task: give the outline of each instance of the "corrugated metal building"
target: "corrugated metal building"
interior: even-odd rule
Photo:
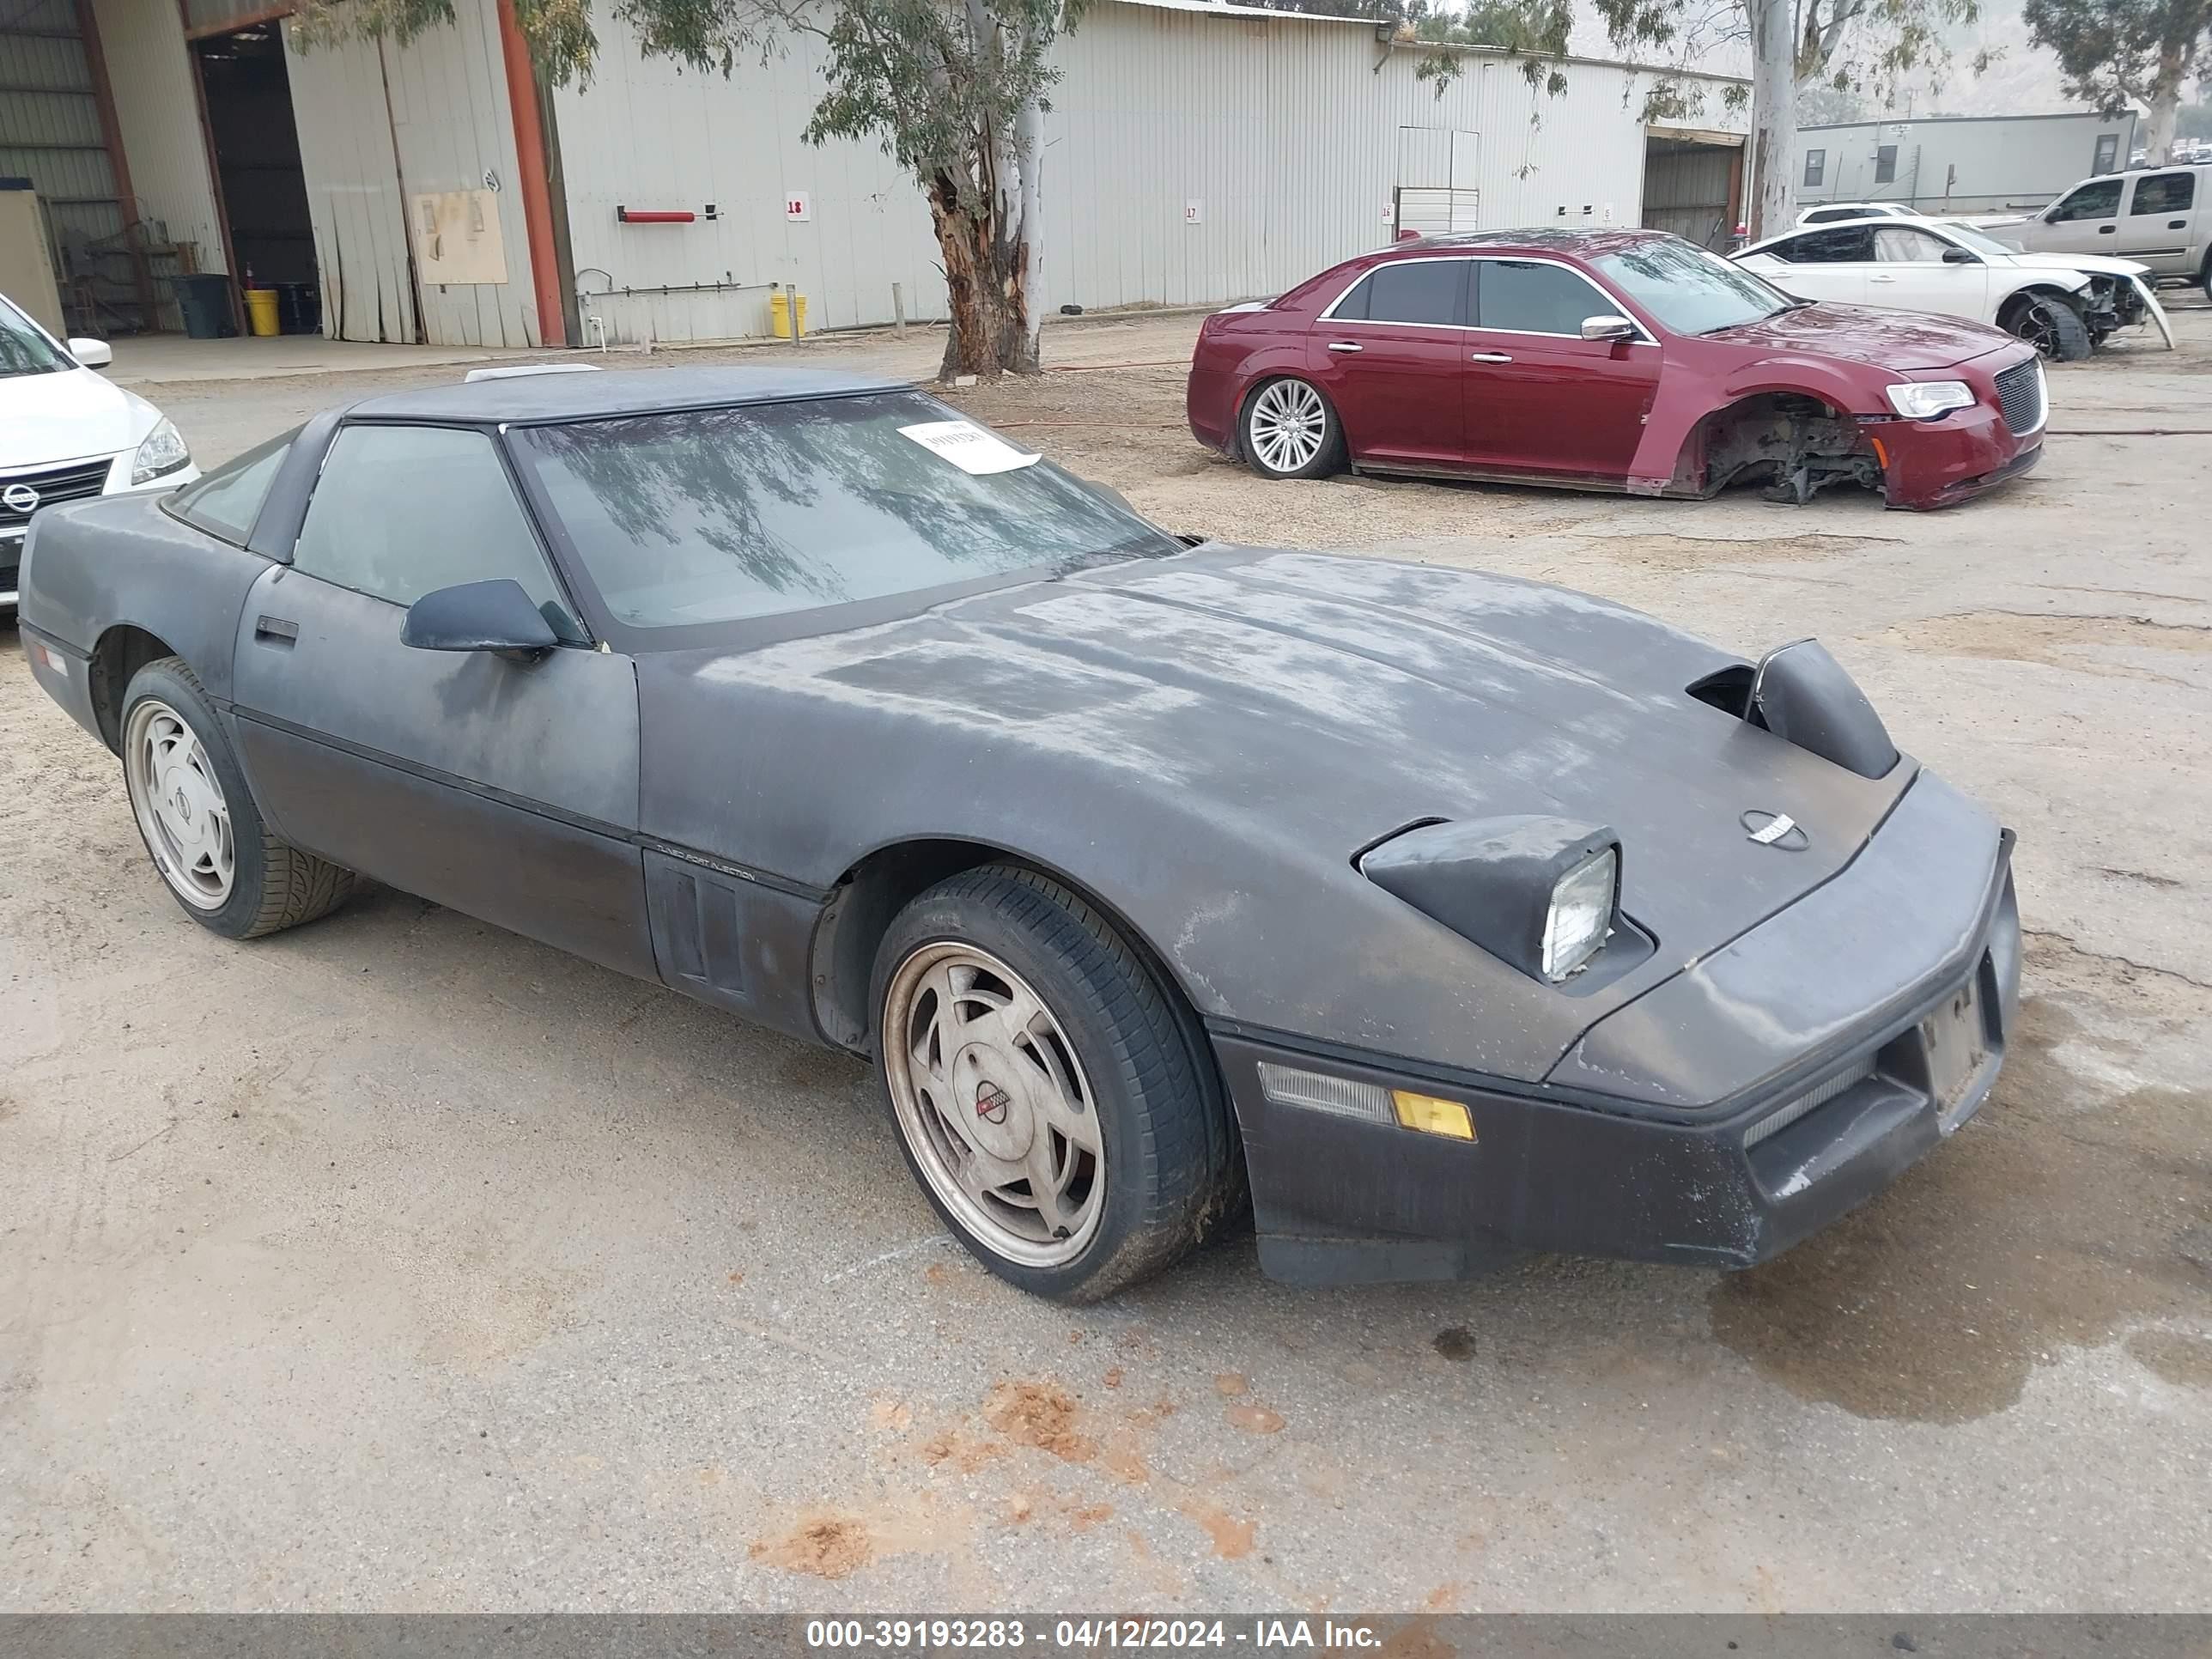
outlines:
[[[1441,97],[1415,76],[1416,52],[1378,40],[1373,23],[1173,0],[1122,0],[1094,7],[1059,51],[1063,73],[1046,121],[1044,302],[1049,307],[1200,303],[1276,292],[1340,258],[1391,239],[1401,207],[1413,228],[1642,222],[1648,133],[1637,115],[1646,73],[1620,65],[1577,62],[1559,99],[1532,94],[1518,63],[1495,53],[1463,53],[1463,72]],[[811,325],[835,327],[890,321],[895,283],[911,317],[941,317],[945,302],[927,210],[913,182],[873,145],[812,146],[799,138],[819,93],[818,61],[803,46],[764,68],[745,64],[727,82],[642,58],[619,30],[608,27],[592,85],[554,94],[576,275],[611,338],[682,341],[767,332],[769,283],[795,283],[809,298]],[[684,226],[619,223],[617,207],[702,210],[711,203],[717,216]],[[1734,162],[1741,131],[1686,134],[1686,143]]]
[[[601,12],[601,57],[589,88],[549,88],[531,71],[507,0],[456,0],[456,20],[410,42],[301,47],[276,7],[240,0],[36,1],[84,13],[90,65],[101,56],[118,128],[109,143],[137,193],[125,212],[157,226],[191,267],[268,285],[311,252],[323,331],[337,338],[493,345],[717,339],[767,333],[771,283],[796,287],[816,330],[944,314],[938,252],[918,189],[878,145],[800,139],[823,86],[812,41],[724,78],[642,58],[620,23]],[[1638,116],[1651,70],[1577,60],[1560,98],[1532,93],[1517,61],[1488,51],[1461,52],[1462,73],[1439,95],[1414,73],[1420,55],[1364,22],[1183,0],[1106,0],[1063,42],[1048,128],[1042,303],[1101,307],[1218,301],[1271,292],[1407,228],[1625,223],[1654,222],[1711,240],[1735,215],[1743,137],[1711,82],[1704,130],[1648,128]],[[265,100],[282,94],[295,131],[272,135]],[[131,196],[114,182],[71,184],[76,194]],[[690,215],[684,221],[625,222],[622,210]],[[91,108],[100,74],[82,75]],[[245,143],[249,104],[261,140]]]
[[[1897,201],[1930,214],[2039,208],[2083,178],[2125,167],[2136,139],[2136,116],[2131,112],[2110,118],[2090,112],[1990,117],[1934,117],[1899,121],[1865,122],[1801,129],[1796,143],[1797,199],[1802,208],[1826,202]]]

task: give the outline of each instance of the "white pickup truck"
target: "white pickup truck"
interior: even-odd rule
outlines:
[[[2033,216],[1974,217],[1975,225],[1996,240],[2029,252],[2112,256],[2147,266],[2154,283],[2185,283],[2202,285],[2212,298],[2212,163],[2128,170],[2085,179]]]

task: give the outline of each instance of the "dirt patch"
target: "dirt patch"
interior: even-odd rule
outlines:
[[[1247,1380],[1240,1372],[1229,1372],[1218,1375],[1214,1380],[1217,1392],[1222,1395],[1231,1397],[1246,1394],[1249,1385]]]
[[[2189,687],[2191,682],[2140,665],[2116,659],[2114,653],[2152,653],[2196,655],[2212,653],[2212,625],[2164,623],[2147,617],[2104,615],[2045,615],[1992,610],[1948,614],[1891,628],[1874,636],[1875,640],[1918,653],[2027,663],[2065,671]]]
[[[2036,1364],[2060,1346],[2098,1346],[2142,1322],[2212,1318],[2212,1290],[2187,1253],[2212,1214],[2212,1090],[2140,1087],[2117,1093],[2069,1067],[2064,1054],[2081,1043],[2107,1064],[2124,1066],[2131,1056],[2114,1015],[2042,995],[2027,1000],[2000,1084],[1974,1121],[1873,1202],[1771,1263],[1718,1281],[1708,1302],[1714,1335],[1799,1396],[1834,1403],[1862,1417],[1955,1423],[1985,1416],[2018,1401]],[[2177,1018],[2212,1017],[2212,999],[2191,990]],[[2196,1351],[2169,1345],[2152,1348],[2160,1361],[2191,1369]]]
[[[2136,1332],[2124,1345],[2128,1352],[2154,1374],[2176,1386],[2212,1392],[2212,1339],[2179,1332],[2155,1330]]]
[[[1281,1431],[1285,1425],[1285,1419],[1279,1413],[1257,1404],[1244,1403],[1232,1406],[1227,1411],[1227,1419],[1233,1425],[1248,1432],[1261,1435],[1272,1435]]]
[[[1463,1327],[1450,1327],[1438,1332],[1431,1344],[1437,1353],[1446,1359],[1459,1363],[1471,1362],[1475,1352],[1475,1341],[1470,1331]]]
[[[947,1465],[963,1474],[973,1474],[988,1463],[1006,1455],[1006,1448],[1002,1443],[973,1437],[965,1432],[965,1418],[932,1433],[922,1443],[919,1452],[924,1462],[933,1468]]]
[[[1077,1429],[1078,1407],[1073,1396],[1055,1384],[1029,1382],[1002,1382],[994,1387],[984,1403],[983,1416],[991,1427],[1013,1443],[1042,1450],[1069,1462],[1090,1462],[1097,1456],[1098,1441]]]
[[[1256,1539],[1256,1522],[1233,1516],[1216,1504],[1194,1496],[1185,1498],[1178,1506],[1184,1515],[1198,1523],[1209,1537],[1215,1555],[1222,1559],[1237,1560],[1251,1553]]]
[[[841,1580],[869,1562],[873,1558],[874,1546],[866,1526],[849,1516],[822,1516],[805,1520],[789,1534],[777,1540],[756,1541],[750,1548],[750,1556],[783,1571]]]

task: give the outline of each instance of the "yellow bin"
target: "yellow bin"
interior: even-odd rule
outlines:
[[[280,333],[278,292],[272,289],[246,289],[244,295],[251,334],[255,337],[275,337]]]
[[[795,298],[798,334],[803,337],[806,327],[806,298],[803,294],[789,293],[779,288],[771,294],[772,332],[776,338],[790,339],[793,337],[792,321],[793,302]]]

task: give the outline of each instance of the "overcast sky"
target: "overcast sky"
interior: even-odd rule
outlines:
[[[2016,0],[1996,0],[1978,23],[1952,31],[1953,64],[1938,88],[1924,75],[1902,95],[1893,111],[1869,103],[1864,118],[1903,118],[1908,114],[2025,114],[2054,112],[2080,106],[2064,96],[2056,58],[2027,41]],[[1578,5],[1571,49],[1577,55],[1609,58],[1618,55],[1593,7]],[[1737,42],[1699,53],[1698,66],[1725,73],[1749,74],[1748,50]],[[1988,68],[1978,76],[1972,67],[1975,56],[1985,51],[1996,54]]]

